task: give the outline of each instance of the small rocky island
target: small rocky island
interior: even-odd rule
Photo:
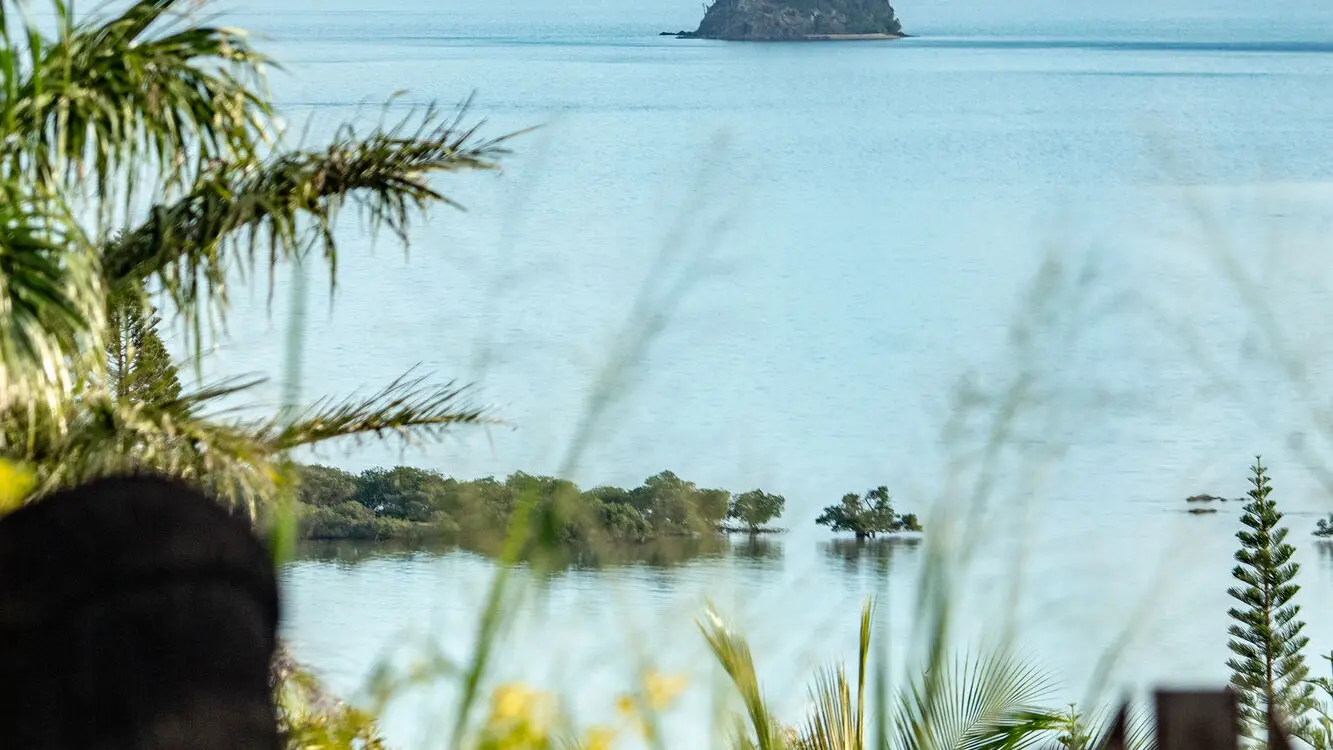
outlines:
[[[803,41],[861,39],[895,39],[903,37],[901,25],[889,0],[713,0],[696,32],[677,32],[677,37],[737,41]]]

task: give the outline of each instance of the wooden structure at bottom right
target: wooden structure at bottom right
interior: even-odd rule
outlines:
[[[1235,692],[1228,688],[1213,691],[1157,690],[1154,695],[1156,748],[1160,750],[1241,750],[1241,736],[1238,704]],[[1120,709],[1112,728],[1098,750],[1127,750],[1128,738],[1128,704]],[[1289,735],[1270,711],[1268,718],[1268,750],[1291,750]]]

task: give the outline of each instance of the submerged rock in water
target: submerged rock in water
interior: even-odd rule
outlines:
[[[848,38],[892,38],[902,36],[901,25],[889,0],[715,0],[707,9],[703,20],[696,32],[680,35],[685,37],[739,41],[789,41]]]

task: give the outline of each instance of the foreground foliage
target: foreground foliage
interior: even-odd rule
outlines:
[[[115,5],[109,15],[75,17],[72,3],[52,0],[47,19],[19,0],[0,0],[0,324],[0,494],[8,506],[37,500],[54,488],[125,470],[148,468],[203,483],[229,501],[248,503],[255,513],[285,492],[288,450],[332,440],[395,437],[407,442],[437,437],[453,426],[486,421],[461,386],[406,375],[371,395],[328,400],[304,407],[290,396],[278,414],[236,417],[235,400],[260,381],[230,380],[185,391],[158,335],[159,317],[177,324],[196,363],[225,319],[231,282],[283,266],[322,261],[336,271],[339,248],[335,228],[342,208],[356,208],[371,231],[386,230],[405,243],[411,226],[431,207],[456,205],[432,181],[447,172],[496,168],[504,139],[480,139],[477,128],[429,107],[398,122],[361,131],[345,125],[323,147],[288,148],[263,83],[268,60],[239,29],[213,24],[196,0],[139,0]],[[364,745],[369,735],[343,732],[364,719],[351,711],[328,713],[300,708],[286,714],[296,747],[320,747],[346,740]],[[279,694],[290,708],[309,684],[295,674]],[[278,513],[275,528],[290,536],[290,514]]]
[[[387,748],[371,713],[348,704],[331,695],[313,674],[298,664],[285,651],[280,650],[275,660],[272,679],[279,726],[290,750],[356,748],[360,750],[383,750]]]
[[[987,747],[1025,747],[1045,738],[1060,725],[1061,715],[1040,708],[1052,685],[1042,673],[1000,652],[984,656],[959,658],[951,663],[943,658],[925,666],[922,674],[910,680],[895,699],[879,703],[880,714],[872,716],[867,710],[873,604],[868,602],[862,610],[856,680],[853,685],[841,664],[823,668],[810,689],[812,710],[804,725],[795,732],[787,731],[766,705],[747,640],[735,633],[713,612],[699,625],[711,649],[739,693],[745,708],[745,720],[736,724],[735,747],[765,750],[857,750],[885,744],[906,750],[957,750]],[[873,721],[882,740],[867,740]]]
[[[264,418],[222,418],[221,400],[244,392],[258,381],[229,381],[187,392],[142,380],[161,371],[165,355],[155,334],[157,313],[182,324],[185,348],[198,357],[227,310],[229,284],[240,273],[273,272],[279,264],[321,259],[337,268],[336,218],[343,207],[358,207],[372,230],[386,229],[405,242],[409,226],[432,205],[454,205],[430,180],[451,171],[495,168],[503,140],[484,140],[458,119],[441,118],[433,109],[365,133],[344,127],[325,148],[285,148],[263,82],[267,61],[242,32],[189,15],[200,4],[178,0],[141,0],[112,16],[75,18],[70,4],[53,2],[55,24],[38,26],[15,0],[0,1],[0,64],[6,83],[0,94],[0,367],[0,455],[34,469],[33,497],[64,484],[138,466],[205,481],[225,497],[255,504],[277,492],[285,451],[338,438],[429,438],[454,425],[484,421],[461,387],[405,376],[372,396],[327,401]]]

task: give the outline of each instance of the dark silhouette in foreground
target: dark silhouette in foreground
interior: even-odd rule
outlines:
[[[188,484],[151,475],[99,480],[52,495],[0,519],[0,725],[6,746],[37,750],[164,750],[168,748],[277,750],[280,745],[269,681],[279,615],[278,590],[271,557],[246,520],[234,516]]]

